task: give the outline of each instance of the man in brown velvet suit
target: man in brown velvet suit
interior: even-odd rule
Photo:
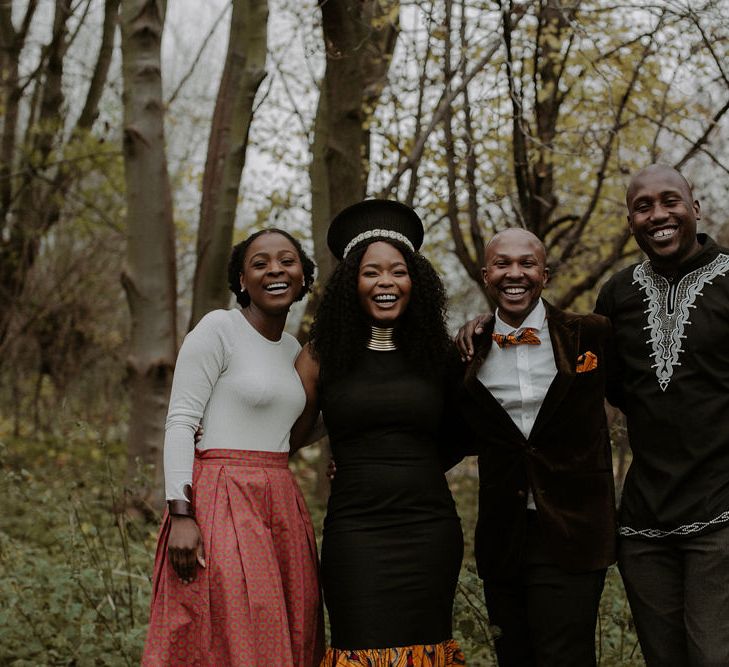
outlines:
[[[500,666],[582,666],[595,665],[594,632],[606,569],[615,559],[616,522],[610,444],[604,408],[605,370],[610,341],[610,321],[599,315],[578,315],[558,310],[540,298],[548,279],[545,248],[536,236],[522,229],[510,229],[495,236],[487,246],[483,279],[496,310],[476,345],[459,398],[465,419],[476,438],[480,480],[479,517],[476,533],[476,559],[491,623],[497,627],[495,642]]]

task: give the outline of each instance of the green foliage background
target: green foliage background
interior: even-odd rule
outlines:
[[[138,665],[146,629],[156,526],[128,521],[112,511],[118,499],[115,478],[122,476],[126,463],[124,447],[119,442],[108,447],[81,428],[76,436],[66,440],[42,439],[3,439],[0,445],[0,487],[4,489],[5,507],[0,520],[0,664],[17,666],[62,665]]]
[[[3,490],[4,507],[0,517],[0,664],[16,667],[57,666],[138,665],[146,630],[157,525],[129,519],[114,512],[122,493],[116,480],[124,478],[125,450],[122,442],[105,443],[88,427],[80,423],[66,438],[17,438],[0,435],[0,486]],[[448,475],[462,521],[466,546],[454,612],[454,632],[472,667],[494,666],[493,633],[485,613],[481,583],[476,574],[473,556],[473,536],[476,522],[478,482],[474,460],[467,460]],[[610,569],[602,602],[597,639],[601,666],[643,665],[618,572]],[[315,474],[310,462],[316,452],[305,452],[292,463],[309,502],[315,526],[320,530],[325,509],[313,500]]]

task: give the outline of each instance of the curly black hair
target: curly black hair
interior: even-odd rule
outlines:
[[[311,346],[320,363],[320,377],[325,383],[343,377],[364,352],[370,333],[370,325],[360,305],[357,292],[360,263],[372,238],[357,245],[337,267],[327,283],[310,332]],[[412,289],[409,303],[395,330],[395,341],[398,348],[404,352],[411,367],[427,375],[440,375],[444,370],[453,346],[445,324],[446,294],[442,281],[428,260],[399,241],[391,239],[373,239],[385,241],[400,251],[405,259],[412,283]]]
[[[316,266],[307,254],[298,240],[285,230],[271,227],[253,233],[243,241],[235,245],[232,250],[228,265],[228,282],[229,288],[233,293],[241,307],[247,307],[250,303],[250,297],[247,291],[241,290],[240,281],[240,276],[246,253],[251,243],[264,234],[280,234],[290,241],[296,250],[303,267],[304,283],[302,290],[294,300],[299,301],[310,291],[314,280]]]

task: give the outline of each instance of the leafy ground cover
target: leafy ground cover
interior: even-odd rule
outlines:
[[[79,425],[74,435],[63,440],[17,439],[0,436],[0,486],[5,506],[0,514],[0,664],[18,667],[49,665],[97,666],[138,665],[145,635],[157,525],[130,520],[113,512],[121,494],[120,483],[125,464],[123,443],[103,443],[89,428]],[[466,547],[454,613],[454,631],[473,667],[495,666],[492,632],[484,608],[480,581],[475,572],[472,541],[476,518],[478,482],[473,461],[466,461],[449,475],[463,525]],[[618,573],[611,568],[603,597],[597,638],[601,666],[643,665]],[[293,464],[307,498],[312,498],[314,476],[306,457],[299,457]],[[320,528],[324,510],[311,499],[310,504],[315,525]]]

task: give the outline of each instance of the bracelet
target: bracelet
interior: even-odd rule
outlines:
[[[176,499],[167,501],[168,507],[168,512],[170,516],[186,516],[194,519],[195,517],[193,506],[191,502],[187,500],[182,500]],[[186,498],[192,497],[192,487],[188,484],[183,487],[183,492]]]
[[[168,503],[168,511],[170,516],[185,516],[194,518],[194,511],[190,502],[183,500],[170,500]]]

